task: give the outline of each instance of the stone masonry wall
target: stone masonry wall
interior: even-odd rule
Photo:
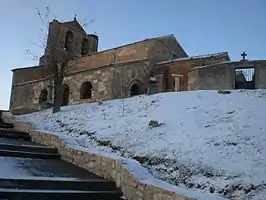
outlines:
[[[85,69],[94,69],[103,66],[109,65],[115,62],[122,62],[134,60],[143,59],[148,57],[148,46],[147,42],[141,42],[133,45],[127,45],[123,47],[113,49],[99,52],[92,54],[91,55],[82,57],[70,62],[71,70],[72,71],[79,71]]]
[[[121,91],[123,91],[123,96],[130,96],[130,89],[133,83],[137,81],[140,83],[143,90],[146,90],[148,86],[147,78],[149,63],[146,59],[143,60],[138,60],[125,63],[115,64],[104,67],[98,68],[99,69],[86,70],[78,73],[74,73],[68,76],[64,79],[63,83],[68,85],[69,89],[69,103],[72,104],[86,101],[87,102],[101,100],[106,100],[121,97]],[[42,80],[36,81],[14,85],[12,89],[11,103],[10,106],[12,113],[16,113],[23,114],[23,111],[33,111],[39,109],[39,98],[42,90],[46,88],[49,93],[49,87],[48,89],[49,82],[48,78]],[[81,100],[80,98],[81,86],[86,82],[90,82],[92,85],[92,98],[87,100]]]
[[[257,66],[256,71],[257,69],[257,77],[255,85],[257,86],[255,87],[259,89],[263,88],[266,89],[266,65],[262,66],[264,65],[259,65],[261,66]]]
[[[13,70],[13,85],[20,83],[36,80],[42,79],[47,77],[48,73],[47,68],[43,66],[36,66],[38,67],[33,67],[17,69]]]
[[[123,95],[128,96],[130,89],[131,83],[135,80],[139,80],[143,83],[143,87],[147,88],[147,72],[144,70],[148,68],[149,62],[145,60],[138,60],[130,62],[115,64],[97,69],[93,70],[87,70],[80,73],[75,73],[65,79],[64,83],[70,86],[70,103],[80,102],[80,91],[81,87],[84,82],[88,81],[92,83],[92,97],[91,101],[112,99],[121,97],[121,92],[123,89]],[[123,86],[121,85],[123,81]]]
[[[234,87],[234,75],[233,71],[228,64],[221,64],[217,65],[214,65],[211,67],[206,66],[195,68],[190,71],[188,75],[188,90],[214,90],[233,89]]]
[[[123,47],[104,51],[95,53],[88,56],[85,56],[74,60],[69,63],[70,67],[69,73],[80,71],[87,69],[93,69],[109,65],[115,63],[137,60],[141,60],[148,57],[148,42],[141,42],[133,45],[127,45]],[[27,68],[15,69],[13,75],[13,84],[24,83],[24,82],[33,81],[39,80],[47,77],[48,73],[45,67],[41,66],[31,67]],[[80,43],[80,36],[75,36],[78,37],[77,42]]]
[[[31,123],[15,121],[12,117],[3,114],[4,122],[14,123],[15,129],[21,131],[29,133],[33,141],[50,147],[57,148],[62,160],[69,162],[77,166],[85,169],[102,177],[116,182],[117,187],[120,188],[123,193],[125,198],[129,200],[195,200],[197,199],[184,194],[184,191],[174,192],[173,190],[177,188],[164,182],[165,186],[163,184],[159,184],[159,180],[155,179],[136,161],[127,159],[107,153],[89,151],[87,149],[75,146],[74,141],[69,144],[70,139],[66,136],[62,137],[55,134],[36,130]]]
[[[196,66],[207,65],[219,63],[223,62],[227,60],[227,56],[219,56],[217,57],[213,57],[206,59],[193,59],[187,60],[180,62],[172,62],[169,67],[169,70],[170,74],[178,74],[183,75],[183,85],[182,90],[188,90],[188,74],[191,69]]]
[[[255,88],[257,89],[262,88],[266,89],[266,61],[249,61],[243,62],[232,62],[222,63],[214,65],[211,65],[203,67],[197,67],[193,69],[189,72],[189,77],[188,86],[189,90],[201,90],[205,89],[212,90],[235,89],[235,74],[234,70],[237,68],[242,68],[240,69],[254,67],[255,69]]]
[[[166,61],[171,59],[171,53],[175,53],[179,59],[180,58],[188,57],[188,56],[185,51],[182,47],[177,41],[174,36],[167,36],[165,37],[159,38],[150,42],[149,45],[149,58],[152,62],[152,64],[154,64],[161,61]]]
[[[172,74],[176,74],[184,76],[182,78],[182,84],[180,86],[182,91],[183,91],[187,90],[188,86],[187,84],[188,82],[188,76],[189,62],[170,62],[172,63],[168,63],[164,65],[167,66],[168,70],[167,77],[168,75],[167,81],[168,79],[168,84],[167,82],[168,88],[166,89],[173,89],[168,86],[174,87],[173,86],[173,79]]]
[[[255,71],[255,87],[258,89],[266,89],[266,61],[263,61],[259,62],[258,64],[258,62],[254,65],[256,66]]]
[[[141,85],[143,91],[147,90],[148,84],[149,70],[151,70],[152,63],[157,59],[158,60],[169,59],[170,52],[176,52],[181,56],[186,54],[182,48],[177,42],[174,36],[165,36],[160,38],[149,39],[100,52],[94,53],[90,55],[81,57],[74,60],[69,63],[70,66],[69,75],[64,82],[70,86],[70,103],[78,102],[80,95],[80,88],[84,81],[90,81],[93,86],[93,96],[91,100],[92,101],[99,99],[108,99],[121,97],[121,89],[124,96],[128,96],[130,87],[135,80]],[[30,87],[35,85],[38,82],[44,81],[48,74],[48,73],[45,67],[32,67],[34,68],[29,68],[14,70],[13,77],[13,84],[11,94],[10,108],[32,106],[36,98],[39,97],[38,92],[31,91]],[[74,32],[74,46],[76,47],[75,52],[78,53],[81,41],[85,34],[81,32],[75,32],[71,25],[70,27],[55,21],[49,25],[51,30],[53,27],[57,30],[59,35],[64,35],[67,30],[70,30]],[[24,92],[28,95],[21,96]],[[19,97],[26,98],[22,101]],[[58,46],[63,45],[61,41]],[[149,63],[145,62],[148,58]],[[144,64],[136,64],[138,62]],[[110,70],[106,68],[110,66]]]
[[[123,93],[123,97],[125,97],[130,96],[130,92],[131,86],[135,83],[139,84],[140,88],[142,91],[146,91],[149,86],[148,80],[149,72],[149,61],[146,59],[137,62],[133,62],[130,64],[121,64],[113,67],[113,78],[111,82],[112,96],[112,98],[120,98],[121,96],[121,90]]]
[[[79,73],[75,73],[65,78],[64,83],[68,85],[70,89],[69,99],[69,103],[72,104],[78,102],[84,102],[80,98],[80,93],[82,84],[88,81],[92,84],[92,98],[87,101],[106,100],[116,98],[121,98],[121,91],[123,91],[124,96],[128,96],[129,94],[131,84],[134,80],[138,80],[142,83],[144,88],[147,88],[147,72],[144,70],[148,68],[148,63],[146,59],[139,61],[134,61],[126,63],[116,64],[108,66],[93,70],[87,70]],[[123,86],[121,85],[123,81]]]
[[[175,74],[182,75],[181,84],[181,91],[189,90],[188,89],[188,74],[194,67],[204,65],[209,65],[224,62],[228,60],[228,58],[227,54],[216,56],[205,58],[199,58],[195,59],[191,58],[186,58],[179,60],[172,60],[156,64],[153,70],[153,75],[158,76],[155,74],[163,74],[163,80],[168,82],[167,83],[163,82],[159,83],[162,84],[157,87],[159,88],[163,88],[166,90],[172,90],[173,88],[173,79],[172,74]]]
[[[81,55],[81,48],[83,40],[86,36],[86,32],[80,26],[77,21],[62,23],[56,20],[53,20],[53,21],[49,23],[49,30],[47,39],[47,43],[44,54],[40,61],[42,61],[40,63],[44,64],[45,62],[45,57],[49,55],[51,52],[51,48],[55,46],[56,44],[56,51],[58,55],[56,56],[60,56],[64,48],[65,40],[66,33],[69,31],[73,34],[73,38],[71,44],[71,49],[72,55],[79,56]]]
[[[19,84],[12,86],[12,92],[10,104],[10,108],[13,113],[21,114],[25,113],[39,110],[39,98],[41,91],[41,90],[49,88],[48,87],[49,81],[45,79],[45,80],[31,82],[26,84]]]
[[[92,85],[92,98],[89,100],[93,101],[106,98],[108,100],[111,96],[111,91],[110,86],[113,74],[112,73],[112,69],[109,67],[105,67],[97,70],[89,70],[67,76],[63,82],[69,86],[69,103],[72,104],[80,101],[80,94],[82,85],[86,82],[90,82]]]

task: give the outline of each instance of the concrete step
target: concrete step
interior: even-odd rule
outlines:
[[[2,122],[1,124],[0,122],[0,128],[14,128],[14,125],[10,123],[6,123]]]
[[[22,133],[12,132],[4,132],[0,131],[0,136],[1,138],[5,138],[20,139],[27,140],[29,141],[31,139],[29,135],[30,134],[25,133],[21,134]]]
[[[31,145],[43,147],[47,147],[46,146],[32,142],[31,140],[29,141],[20,139],[16,139],[8,138],[0,137],[0,143],[3,144],[18,145],[16,146],[23,145]]]
[[[30,152],[41,153],[56,154],[58,153],[57,149],[53,148],[44,147],[35,145],[17,145],[2,143],[0,141],[0,150],[2,150],[9,151],[7,150],[17,151]]]
[[[83,180],[70,178],[48,177],[50,178],[44,177],[38,177],[33,179],[29,178],[19,178],[21,179],[15,178],[10,179],[8,178],[0,178],[0,188],[6,188],[27,189],[33,189],[54,190],[79,190],[88,191],[86,190],[93,191],[115,191],[117,190],[116,185],[114,182],[103,179],[97,179]]]
[[[8,133],[19,135],[24,135],[29,133],[18,131],[12,128],[8,129],[4,128],[0,128],[0,132],[3,133],[10,134]]]
[[[60,155],[59,154],[51,153],[32,152],[24,151],[7,150],[0,150],[0,156],[16,157],[27,158],[31,158],[48,159],[60,159]]]
[[[66,190],[43,190],[21,189],[12,189],[0,188],[0,199],[17,200],[48,200],[46,199],[53,200],[77,200],[75,199],[83,200],[87,200],[91,199],[94,200],[98,199],[109,200],[119,200],[122,195],[122,194],[116,191],[88,191]]]

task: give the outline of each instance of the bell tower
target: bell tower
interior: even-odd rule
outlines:
[[[61,56],[60,52],[66,51],[70,53],[72,57],[79,57],[91,54],[97,52],[98,48],[98,42],[99,40],[97,35],[91,34],[87,34],[83,28],[77,20],[75,15],[74,20],[65,22],[60,22],[55,19],[49,23],[49,27],[47,41],[45,50],[44,55],[40,57],[39,65],[45,65],[49,56],[53,52],[57,52],[55,53],[59,55],[52,55],[55,56]]]

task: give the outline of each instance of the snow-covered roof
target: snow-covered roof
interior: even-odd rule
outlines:
[[[241,61],[232,61],[228,60],[230,61],[225,61],[218,63],[211,64],[202,66],[197,66],[192,68],[192,70],[200,69],[205,68],[211,67],[218,66],[225,64],[230,64],[230,65],[235,67],[236,69],[236,65],[238,65],[242,63],[243,63],[244,66],[239,66],[242,68],[248,68],[251,66],[245,66],[246,63],[254,65],[259,63],[263,63],[263,66],[265,66],[266,62],[266,60],[246,60],[245,62]]]
[[[156,65],[160,65],[173,62],[182,61],[190,60],[203,59],[207,59],[212,57],[227,56],[228,56],[228,52],[218,52],[220,53],[205,54],[196,56],[186,57],[174,59],[160,62],[155,64]]]

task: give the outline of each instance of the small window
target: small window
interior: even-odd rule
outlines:
[[[81,46],[81,53],[82,55],[86,55],[88,52],[88,39],[86,38],[84,38]]]
[[[39,104],[41,104],[47,102],[48,98],[48,91],[45,89],[43,89],[40,94],[39,99]]]
[[[67,31],[65,37],[65,42],[64,47],[66,51],[70,51],[71,49],[72,44],[73,40],[73,33],[71,31]]]
[[[170,54],[170,59],[173,60],[179,58],[179,57],[176,53],[172,52]]]

